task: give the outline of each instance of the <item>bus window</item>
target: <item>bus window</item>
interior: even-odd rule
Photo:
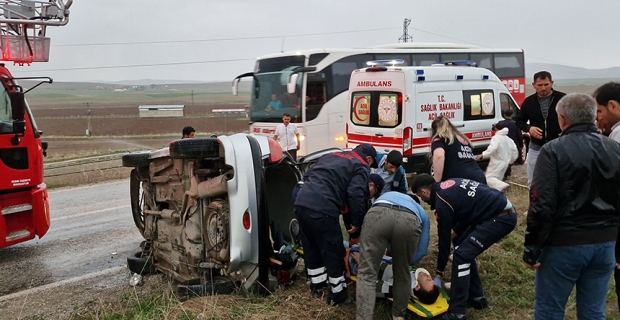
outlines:
[[[293,66],[301,67],[305,66],[305,56],[299,55],[301,56],[291,56],[274,58],[262,59],[258,61],[257,69],[257,73],[279,72],[285,69],[289,68]]]
[[[521,53],[495,53],[494,56],[494,73],[500,78],[519,78],[524,77],[523,54]]]
[[[432,65],[432,64],[440,61],[439,58],[439,54],[427,53],[418,53],[412,55],[413,59],[413,65],[416,66],[428,66]]]
[[[519,110],[516,104],[510,95],[504,93],[500,93],[500,100],[502,112],[502,116],[504,111],[508,110],[512,110],[514,115],[516,116],[517,115]]]
[[[443,53],[440,58],[442,62],[453,61],[465,61],[469,60],[469,54],[467,53]]]
[[[404,66],[412,66],[411,62],[411,58],[409,54],[406,54],[395,53],[391,54],[375,54],[375,60],[384,60],[401,59],[405,61]]]
[[[492,65],[493,58],[491,53],[472,53],[470,56],[470,60],[476,62],[477,66],[483,68],[485,68],[489,70],[493,70]]]
[[[325,82],[312,82],[311,83],[309,79],[307,86],[306,93],[306,122],[315,119],[318,115],[321,109],[325,103],[327,99],[326,84]]]
[[[310,66],[314,66],[316,65],[325,58],[328,54],[326,53],[319,53],[317,54],[311,54],[309,57],[309,61],[308,65]]]
[[[331,75],[329,71],[326,72],[329,78],[327,82],[330,83],[331,89],[328,96],[329,99],[347,90],[349,85],[351,74],[355,69],[363,68],[367,66],[365,62],[373,60],[373,56],[369,54],[360,54],[346,57],[335,62],[327,68],[331,69]]]

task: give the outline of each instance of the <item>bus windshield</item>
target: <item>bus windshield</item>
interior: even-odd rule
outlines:
[[[284,113],[290,114],[292,123],[299,123],[302,121],[301,110],[302,103],[300,95],[301,91],[301,85],[303,77],[299,77],[296,93],[292,94],[287,94],[287,84],[289,77],[294,69],[305,65],[305,56],[292,56],[258,60],[257,70],[254,75],[252,95],[250,107],[250,120],[254,122],[280,122]]]

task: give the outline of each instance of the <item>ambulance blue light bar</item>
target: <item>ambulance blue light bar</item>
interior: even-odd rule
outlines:
[[[439,62],[436,64],[442,64],[446,66],[467,66],[476,67],[477,65],[478,64],[474,61],[468,60],[464,60],[460,61],[449,61]]]
[[[463,80],[464,78],[464,76],[462,75],[456,75],[456,80]]]
[[[366,65],[370,67],[379,66],[393,66],[404,65],[405,61],[402,59],[388,59],[386,60],[374,60],[368,61],[367,60]]]
[[[488,80],[489,79],[489,75],[482,75],[482,80]]]

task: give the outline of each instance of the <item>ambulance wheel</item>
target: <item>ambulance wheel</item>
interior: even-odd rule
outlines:
[[[141,152],[124,154],[122,157],[122,165],[125,167],[148,167],[150,163],[151,162],[149,158],[150,154],[150,151],[144,151],[146,152]]]
[[[219,141],[215,138],[192,138],[188,139],[184,139],[176,140],[170,143],[169,148],[170,157],[178,159],[190,159],[212,157],[219,157]]]

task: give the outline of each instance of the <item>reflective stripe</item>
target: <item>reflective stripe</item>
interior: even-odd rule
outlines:
[[[468,269],[469,270],[462,271],[458,273],[458,277],[461,277],[466,276],[470,274],[470,270]]]
[[[333,285],[336,285],[341,282],[344,282],[345,280],[344,276],[339,276],[341,277],[335,278],[329,277],[329,283]]]
[[[324,267],[319,267],[321,268],[311,269],[307,269],[308,274],[309,276],[313,276],[321,274],[326,272],[326,268]]]
[[[346,284],[344,283],[340,283],[339,285],[335,286],[332,285],[331,290],[333,293],[337,293],[341,292],[345,287],[346,289]]]
[[[317,284],[325,282],[327,279],[327,274],[322,274],[318,276],[311,277],[311,281],[313,284]]]
[[[458,265],[458,270],[465,269],[465,268],[469,268],[470,266],[470,264],[468,263],[466,264],[464,264]]]

